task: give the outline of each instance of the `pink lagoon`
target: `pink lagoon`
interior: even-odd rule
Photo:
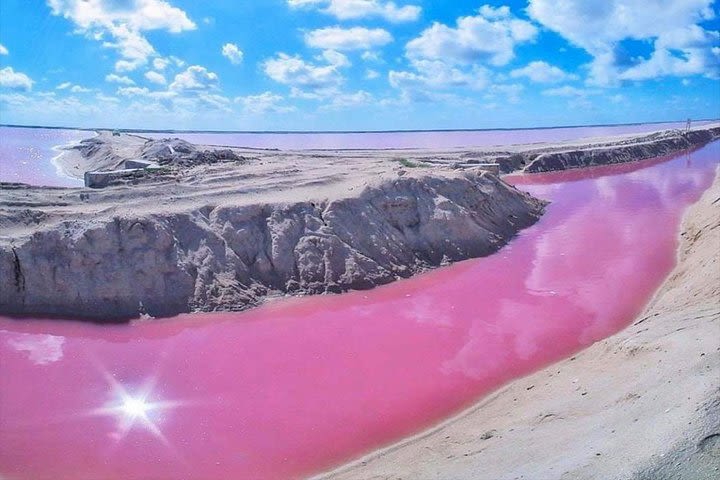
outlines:
[[[429,427],[449,417],[505,383],[565,357],[624,328],[640,312],[674,265],[679,224],[684,212],[712,182],[720,157],[720,144],[716,142],[698,150],[654,161],[529,176],[506,177],[517,187],[550,202],[540,222],[522,232],[496,254],[459,263],[372,290],[315,297],[278,299],[244,313],[199,314],[113,326],[44,319],[0,318],[0,477],[8,479],[127,479],[302,478],[333,467]]]

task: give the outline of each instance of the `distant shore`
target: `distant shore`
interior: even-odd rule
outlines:
[[[628,126],[674,124],[684,124],[686,119],[668,120],[646,122],[614,123],[598,124],[566,125],[542,126],[512,127],[480,128],[454,128],[420,129],[372,130],[259,130],[198,130],[176,129],[141,129],[105,127],[84,127],[5,124],[0,123],[0,127],[18,128],[51,129],[86,131],[113,130],[124,133],[144,133],[177,134],[188,133],[229,134],[337,134],[372,133],[425,133],[448,132],[481,132],[564,129],[581,128]],[[720,118],[692,119],[693,125],[697,125],[720,121]]]

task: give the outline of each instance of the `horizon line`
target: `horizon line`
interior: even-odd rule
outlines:
[[[218,134],[299,134],[303,135],[322,134],[359,134],[394,133],[429,133],[462,132],[503,131],[528,130],[539,130],[569,128],[583,128],[646,125],[669,123],[680,123],[689,120],[693,122],[703,122],[720,121],[720,118],[704,118],[700,119],[668,120],[643,122],[567,125],[524,127],[471,128],[421,129],[371,130],[247,130],[202,130],[180,129],[140,129],[118,128],[59,126],[12,124],[0,123],[0,127],[13,128],[46,129],[90,131],[117,131],[125,133],[181,133]]]

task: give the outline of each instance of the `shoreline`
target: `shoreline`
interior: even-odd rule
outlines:
[[[77,177],[72,175],[65,167],[62,161],[62,157],[66,155],[71,155],[71,149],[79,145],[84,139],[72,141],[62,144],[52,146],[51,150],[56,153],[51,159],[50,162],[53,166],[58,176],[61,177],[74,180],[81,180]],[[94,131],[92,136],[89,136],[88,139],[97,137],[99,135],[97,131]],[[78,188],[76,187],[67,187],[70,188]]]
[[[339,130],[319,131],[305,131],[301,130],[293,131],[272,130],[264,131],[204,130],[170,130],[134,129],[107,127],[84,127],[2,124],[0,127],[13,128],[45,129],[86,131],[115,130],[125,133],[194,133],[211,134],[215,133],[224,134],[350,134],[357,133],[361,134],[374,133],[415,133],[464,132],[509,131],[564,129],[648,125],[670,124],[674,123],[683,124],[687,119],[679,120],[669,120],[646,122],[614,123],[602,124],[569,125],[508,128],[430,129],[386,130],[353,130],[345,131]],[[693,123],[719,122],[720,118],[693,119]]]
[[[83,172],[87,183],[97,188],[54,190],[22,185],[0,190],[0,198],[6,205],[0,242],[0,272],[15,281],[14,287],[0,291],[0,310],[9,315],[75,316],[94,321],[128,320],[144,314],[158,318],[199,311],[236,311],[248,309],[277,294],[314,294],[364,290],[450,263],[490,255],[542,215],[545,203],[517,190],[497,176],[500,172],[566,170],[602,164],[632,164],[631,160],[665,155],[710,142],[720,135],[720,123],[683,132],[673,130],[567,142],[509,146],[505,151],[365,151],[329,154],[316,151],[281,152],[239,149],[218,149],[177,139],[150,140],[136,135],[116,135],[105,131],[70,148],[58,159],[66,172]]]
[[[714,209],[720,200],[720,170],[718,166],[713,183],[685,213],[677,235],[676,264],[639,315],[621,331],[581,350],[574,355],[524,377],[514,380],[438,425],[327,471],[311,476],[311,480],[386,478],[431,479],[440,472],[448,478],[469,480],[527,478],[596,479],[610,478],[637,479],[679,478],[690,479],[709,478],[720,470],[720,403],[715,399],[720,390],[717,373],[720,369],[720,349],[713,342],[720,334],[720,279],[720,260],[714,247],[720,243],[720,219]],[[660,371],[647,371],[647,363],[637,364],[643,355],[670,357],[674,374],[660,366]],[[666,387],[673,382],[687,384],[679,390],[692,394],[685,405],[664,408],[669,399],[679,400],[677,387]],[[672,441],[668,443],[668,428],[658,428],[643,415],[673,425]],[[696,341],[702,344],[695,356],[679,355],[671,350],[693,351]],[[683,368],[695,371],[695,377],[679,375]],[[643,437],[643,448],[631,447],[637,437]],[[675,412],[672,422],[667,418],[670,411],[681,408],[682,414]],[[573,457],[563,457],[558,452],[574,453]],[[634,403],[630,413],[624,403]],[[587,397],[587,391],[602,398]],[[703,379],[704,371],[712,377],[708,380]],[[575,392],[580,388],[586,392],[579,396]],[[675,328],[683,321],[692,323]],[[690,339],[691,334],[706,337]],[[626,447],[635,455],[622,452]],[[545,388],[532,388],[543,383]],[[645,383],[645,390],[636,387]]]

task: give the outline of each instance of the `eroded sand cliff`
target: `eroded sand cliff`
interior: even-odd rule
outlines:
[[[134,317],[141,313],[163,316],[190,311],[243,309],[267,295],[282,293],[320,293],[371,288],[447,262],[486,255],[500,248],[519,230],[537,221],[543,209],[543,203],[517,190],[486,172],[469,171],[442,175],[419,174],[379,178],[356,192],[295,202],[263,202],[210,204],[196,199],[193,208],[165,211],[129,202],[124,208],[115,206],[109,214],[102,212],[88,213],[81,202],[64,205],[71,212],[55,222],[41,223],[16,236],[3,238],[0,248],[0,277],[11,280],[0,292],[0,312],[19,314],[69,315],[103,320]],[[3,213],[3,224],[33,223],[33,209],[11,204]]]

